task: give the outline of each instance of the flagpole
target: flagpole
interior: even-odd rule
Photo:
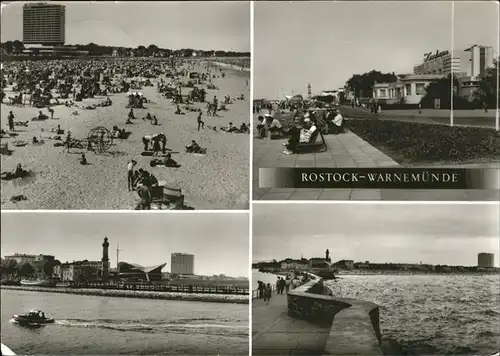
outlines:
[[[454,74],[453,70],[454,44],[454,2],[451,2],[452,9],[451,14],[452,18],[451,19],[451,47],[452,51],[451,56],[451,84],[450,82],[451,88],[451,101],[450,110],[451,108],[450,117],[450,126],[454,125],[453,107],[454,95]]]
[[[500,79],[500,48],[497,48],[496,69],[496,77],[497,75],[496,82],[496,112],[495,125],[496,131],[500,131],[500,109],[499,105],[500,89],[500,83],[499,85]],[[497,12],[497,31],[498,39],[497,44],[500,45],[500,12]]]

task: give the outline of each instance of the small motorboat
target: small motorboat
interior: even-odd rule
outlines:
[[[45,316],[44,312],[37,310],[33,309],[28,312],[28,313],[16,315],[13,316],[14,321],[21,325],[26,325],[30,326],[34,325],[39,326],[44,324],[53,323],[54,323],[55,320],[53,318],[49,318]]]

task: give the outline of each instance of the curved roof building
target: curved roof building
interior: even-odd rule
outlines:
[[[125,278],[134,278],[145,279],[149,281],[158,280],[162,279],[162,270],[166,265],[168,263],[165,263],[158,265],[147,267],[142,266],[137,264],[133,264],[125,262],[118,262],[118,277]]]

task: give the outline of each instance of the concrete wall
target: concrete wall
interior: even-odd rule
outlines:
[[[332,296],[328,288],[324,286],[321,279],[312,280],[288,293],[288,316],[307,320],[316,324],[331,325],[328,339],[324,349],[324,355],[383,355],[380,345],[381,337],[379,322],[379,306],[373,303],[352,299],[339,298]]]

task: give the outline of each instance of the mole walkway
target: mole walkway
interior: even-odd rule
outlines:
[[[391,167],[401,167],[400,164],[352,132],[343,133],[345,134],[324,136],[328,149],[324,152],[287,155],[281,152],[285,149],[281,143],[288,142],[284,139],[277,140],[253,138],[253,200],[387,200],[404,201],[408,200],[429,201],[482,201],[486,200],[499,201],[499,190],[421,190],[399,189],[314,189],[276,188],[259,188],[259,168],[291,167],[296,168],[347,168],[358,167],[362,168]],[[470,165],[446,166],[450,168],[499,168],[499,163]],[[433,168],[445,168],[442,166],[436,166]]]
[[[287,298],[286,294],[280,295],[274,294],[267,306],[262,299],[252,300],[252,355],[322,355],[330,332],[330,328],[321,327],[300,319],[293,318],[288,316],[287,307]]]

